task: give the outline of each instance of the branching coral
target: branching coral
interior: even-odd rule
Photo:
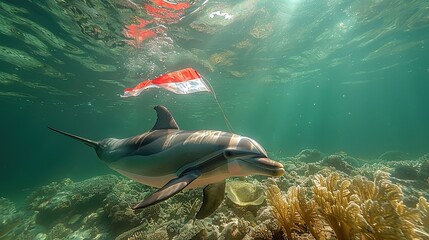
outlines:
[[[319,174],[314,181],[315,186],[313,187],[314,199],[318,206],[320,213],[335,233],[338,239],[352,239],[353,233],[358,232],[362,229],[362,222],[363,217],[360,213],[360,208],[353,200],[357,198],[355,195],[351,194],[349,188],[352,183],[348,180],[341,181],[339,174],[334,173],[325,178]]]
[[[138,231],[132,234],[128,239],[129,240],[163,240],[168,239],[168,235],[166,230],[164,229],[159,229],[155,231],[148,233],[144,231]]]
[[[419,218],[418,213],[415,209],[408,209],[402,202],[403,195],[401,189],[390,181],[387,173],[378,170],[375,174],[375,178],[373,183],[367,183],[366,186],[371,186],[365,195],[359,197],[362,201],[361,206],[361,210],[364,217],[367,222],[371,227],[372,231],[368,233],[364,232],[366,239],[409,239],[413,239],[417,237],[415,233],[415,225],[419,223],[414,220]],[[356,186],[354,189],[360,188],[362,191],[362,187]]]
[[[312,235],[316,240],[324,239],[323,228],[323,223],[320,218],[320,216],[318,212],[316,203],[313,199],[307,200],[305,188],[302,188],[299,186],[292,188],[296,188],[297,201],[295,201],[298,213]]]
[[[421,228],[418,232],[419,235],[423,235],[424,237],[429,238],[429,204],[427,200],[425,198],[421,197],[420,196],[419,201],[417,207],[419,210],[420,217],[422,225],[422,230]]]
[[[295,233],[303,231],[301,227],[303,223],[298,212],[297,207],[298,195],[298,191],[296,187],[289,188],[287,195],[283,196],[279,188],[275,185],[271,185],[267,191],[267,200],[268,204],[272,207],[274,215],[279,224],[282,228],[286,235],[288,239],[296,239]]]
[[[327,177],[317,176],[313,190],[315,199],[320,208],[321,214],[334,231],[338,239],[394,239],[418,239],[424,232],[418,234],[420,227],[420,218],[418,210],[409,208],[402,203],[403,195],[399,186],[392,183],[389,179],[389,174],[381,171],[376,171],[373,183],[363,178],[355,178],[351,182],[347,179],[340,179],[339,174],[333,173]]]
[[[266,221],[252,228],[250,232],[244,236],[243,240],[275,240],[279,239],[284,240],[283,233],[277,225],[278,224],[273,223],[269,220]]]

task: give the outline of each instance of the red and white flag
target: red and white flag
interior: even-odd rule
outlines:
[[[204,91],[210,92],[210,90],[204,82],[201,77],[197,71],[191,68],[187,68],[177,71],[168,73],[154,79],[143,81],[138,84],[133,88],[126,88],[123,95],[120,97],[129,97],[138,96],[143,90],[151,88],[162,88],[177,94],[187,94]]]

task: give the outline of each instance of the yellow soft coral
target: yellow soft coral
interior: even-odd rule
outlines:
[[[424,197],[420,197],[419,199],[419,203],[417,205],[418,210],[419,208],[419,213],[422,225],[418,232],[419,235],[425,237],[429,239],[429,206],[428,202]]]
[[[302,220],[305,224],[312,235],[316,240],[324,239],[325,237],[323,233],[323,223],[321,220],[317,210],[317,205],[313,199],[307,200],[305,188],[298,186],[296,188],[297,193],[298,201],[295,201],[297,210]]]
[[[390,181],[390,174],[378,170],[374,175],[374,180],[370,181],[361,176],[350,178],[341,177],[338,173],[330,173],[325,177],[321,175],[316,175],[313,181],[312,194],[313,198],[308,198],[303,187],[290,187],[285,196],[276,185],[268,187],[267,200],[272,207],[274,215],[286,234],[288,239],[297,239],[296,234],[304,230],[310,232],[315,239],[326,239],[329,233],[325,225],[329,225],[338,240],[364,240],[429,239],[429,205],[426,199],[421,196],[416,208],[409,208],[403,202],[403,193],[400,187]]]
[[[361,231],[366,227],[361,214],[359,206],[355,203],[356,195],[351,194],[349,188],[352,183],[348,180],[344,180],[340,181],[340,174],[334,173],[325,178],[321,175],[317,175],[314,181],[313,194],[314,192],[314,198],[319,208],[320,213],[335,233],[337,238],[341,240],[345,240],[354,239],[354,234]]]
[[[319,206],[321,214],[334,231],[338,239],[369,239],[373,240],[380,239],[386,240],[403,239],[417,239],[425,233],[419,230],[420,219],[418,210],[409,208],[404,205],[402,201],[403,195],[401,188],[389,180],[389,174],[381,171],[376,171],[373,183],[361,177],[356,177],[351,181],[347,179],[341,179],[337,173],[333,173],[326,177],[318,175],[315,180],[313,190],[315,201]]]
[[[363,184],[355,180],[353,188],[356,192],[361,200],[361,210],[366,222],[371,226],[372,232],[361,232],[365,239],[413,239],[417,238],[415,230],[419,218],[417,210],[406,207],[402,202],[403,195],[402,191],[398,185],[392,183],[389,179],[389,174],[378,170],[375,174],[374,182],[367,181]],[[365,194],[361,193],[367,191]]]
[[[296,208],[297,205],[296,202],[298,199],[297,187],[293,187],[289,188],[287,195],[283,196],[279,188],[275,185],[271,185],[268,189],[266,198],[268,203],[272,208],[274,216],[283,230],[286,234],[287,239],[291,240],[296,239],[295,232],[302,232],[302,227],[301,229],[302,222]]]

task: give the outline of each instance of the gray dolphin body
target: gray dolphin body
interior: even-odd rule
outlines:
[[[282,164],[268,158],[266,152],[261,145],[252,139],[227,132],[209,130],[193,131],[186,131],[180,130],[176,122],[166,107],[162,106],[156,106],[157,120],[153,128],[148,132],[132,137],[123,139],[107,138],[100,141],[93,141],[49,127],[50,129],[80,141],[94,148],[99,158],[107,163],[109,167],[123,175],[143,184],[159,188],[155,193],[133,207],[133,209],[144,208],[164,200],[176,194],[182,190],[205,186],[204,191],[203,203],[195,218],[202,219],[213,213],[223,201],[225,189],[225,179],[229,177],[256,175],[272,176],[277,177],[283,175],[285,172]]]

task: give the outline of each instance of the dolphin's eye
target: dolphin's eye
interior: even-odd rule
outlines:
[[[225,149],[224,154],[225,158],[228,159],[232,157],[233,155],[232,151],[226,150]]]

